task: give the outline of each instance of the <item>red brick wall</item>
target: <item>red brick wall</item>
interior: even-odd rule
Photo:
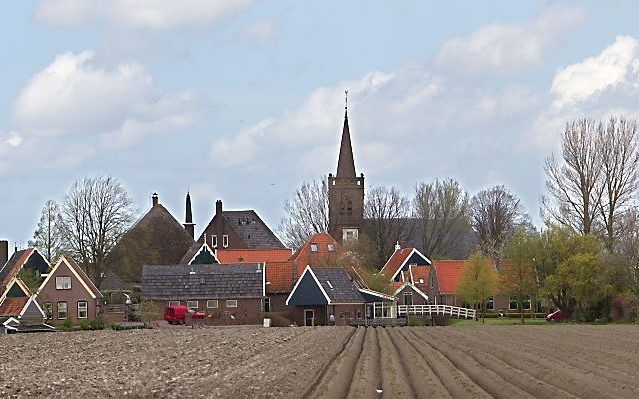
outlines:
[[[425,305],[429,304],[427,300],[418,293],[414,291],[411,287],[406,286],[396,295],[397,299],[397,305],[406,305],[404,298],[404,293],[408,293],[408,292],[412,293],[412,305]]]
[[[74,324],[79,324],[80,320],[91,320],[96,317],[98,310],[96,299],[92,298],[88,291],[84,287],[78,278],[77,279],[66,263],[62,262],[38,294],[37,301],[46,312],[45,303],[51,303],[52,307],[53,319],[48,322],[58,325],[65,321],[58,319],[57,312],[57,302],[67,301],[67,314],[72,320]],[[71,277],[71,289],[67,290],[56,290],[56,277],[64,277]],[[87,305],[88,315],[87,319],[78,319],[77,314],[77,301],[86,301]]]

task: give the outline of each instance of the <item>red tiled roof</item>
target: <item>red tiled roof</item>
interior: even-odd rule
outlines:
[[[27,249],[15,252],[6,264],[0,270],[0,274],[2,281],[0,282],[0,286],[5,287],[10,283],[12,278],[19,272],[21,268],[28,259],[35,249],[33,248],[27,248]]]
[[[276,261],[272,262],[266,262],[266,289],[267,293],[275,293],[290,292],[295,282],[293,274],[293,263],[290,261]]]
[[[457,293],[459,284],[461,280],[462,273],[466,265],[466,260],[439,260],[434,262],[436,270],[440,294],[448,294]]]
[[[317,267],[321,267],[325,266],[322,262],[333,256],[339,256],[344,252],[342,246],[332,237],[327,233],[317,233],[310,237],[302,247],[293,255],[291,259],[297,272],[297,276],[301,276],[306,266]],[[313,245],[317,245],[316,251],[312,251],[311,246]],[[329,244],[333,245],[333,251],[329,251]]]
[[[250,263],[273,262],[281,262],[288,261],[291,257],[292,253],[292,249],[219,249],[216,255],[221,264]]]
[[[429,281],[430,270],[432,266],[412,266],[411,268],[413,280],[413,283],[417,285],[427,285]],[[420,283],[420,279],[423,279],[423,283]]]
[[[0,306],[0,316],[14,316],[19,315],[24,308],[28,301],[30,297],[7,297]]]
[[[413,249],[414,248],[403,248],[399,249],[396,249],[389,259],[387,261],[380,271],[381,275],[389,279],[391,279],[396,273],[410,255]]]

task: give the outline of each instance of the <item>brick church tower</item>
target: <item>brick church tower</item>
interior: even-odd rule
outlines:
[[[328,179],[329,213],[329,234],[340,243],[349,239],[357,239],[361,231],[364,218],[364,174],[357,177],[355,167],[348,122],[347,107],[345,107],[345,115],[336,175],[329,174]]]

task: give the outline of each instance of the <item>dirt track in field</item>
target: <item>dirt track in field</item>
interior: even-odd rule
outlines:
[[[0,336],[0,397],[49,397],[82,398],[97,397],[171,398],[216,397],[251,398],[257,397],[380,398],[487,398],[639,397],[639,326],[579,326],[548,326],[407,327],[403,328],[277,328],[169,329],[115,332],[111,331]]]

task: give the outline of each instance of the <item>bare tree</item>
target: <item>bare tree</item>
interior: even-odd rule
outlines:
[[[376,249],[378,261],[382,262],[392,254],[394,246],[398,241],[403,241],[407,240],[410,233],[408,226],[406,222],[410,212],[410,202],[394,187],[389,187],[380,186],[372,189],[369,193],[366,200],[364,213],[367,220],[366,225],[366,232]]]
[[[296,249],[300,248],[311,235],[328,231],[329,217],[328,186],[325,178],[302,183],[293,196],[284,202],[284,208],[286,215],[282,220],[278,229],[281,237],[285,244],[290,247]]]
[[[99,176],[76,181],[66,194],[62,203],[61,215],[63,235],[71,255],[78,259],[95,283],[99,286],[106,270],[105,258],[132,221],[133,217],[132,201],[124,186],[114,178]]]
[[[597,147],[598,138],[596,122],[588,119],[581,119],[568,122],[562,135],[562,158],[561,163],[552,156],[546,160],[545,167],[548,196],[542,198],[542,214],[553,219],[562,225],[569,226],[583,234],[593,233],[593,228],[599,214],[603,187],[600,181],[603,172],[601,151]]]
[[[522,206],[520,200],[503,186],[496,186],[481,191],[474,196],[471,202],[471,225],[477,237],[479,249],[492,259],[498,264],[502,256],[504,247],[514,232],[516,227],[524,224],[527,218]]]
[[[638,186],[639,172],[639,154],[637,142],[637,121],[627,119],[623,117],[611,117],[606,125],[600,124],[598,131],[598,137],[597,146],[602,159],[602,170],[601,183],[603,187],[602,199],[599,207],[605,230],[605,238],[606,248],[611,252],[621,229],[619,217],[628,210],[630,206],[634,204]]]
[[[41,212],[41,216],[34,233],[33,240],[29,241],[29,245],[37,248],[45,257],[49,263],[53,264],[63,252],[62,244],[63,245],[61,234],[61,217],[58,203],[53,200],[47,200]]]
[[[414,209],[421,231],[421,249],[427,256],[434,258],[445,256],[450,256],[452,250],[459,246],[459,243],[463,241],[470,228],[469,211],[469,200],[468,195],[455,180],[448,179],[441,181],[437,180],[431,183],[421,183],[416,187],[413,202]]]

